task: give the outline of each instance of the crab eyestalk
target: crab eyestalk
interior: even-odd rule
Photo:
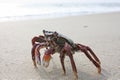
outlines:
[[[47,68],[49,65],[51,58],[52,58],[50,54],[44,54],[43,58],[42,62],[43,60],[43,66]]]

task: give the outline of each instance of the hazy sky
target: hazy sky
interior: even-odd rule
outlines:
[[[0,0],[0,2],[7,3],[23,3],[36,2],[64,2],[62,1],[67,2],[73,1],[73,2],[77,1],[84,2],[102,2],[100,1],[107,2],[113,2],[117,1],[118,2],[119,1],[120,3],[120,0]]]

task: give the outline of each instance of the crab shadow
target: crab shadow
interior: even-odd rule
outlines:
[[[61,68],[57,68],[49,70],[46,69],[42,66],[41,66],[35,70],[37,71],[35,72],[39,72],[37,73],[39,74],[41,79],[39,80],[57,80],[55,79],[60,80],[74,80],[74,78],[71,68],[66,69],[67,73],[66,71],[66,75],[63,75],[62,73],[62,69]],[[107,80],[109,75],[107,71],[103,69],[102,68],[102,73],[101,74],[97,74],[97,73],[92,74],[82,71],[79,69],[78,70],[78,80]]]

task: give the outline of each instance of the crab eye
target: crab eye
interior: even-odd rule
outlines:
[[[43,33],[45,33],[45,30],[43,30]]]

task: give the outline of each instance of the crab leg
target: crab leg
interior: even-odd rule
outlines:
[[[84,48],[86,48],[86,50],[88,50],[94,58],[99,64],[101,64],[99,59],[97,57],[90,47],[80,44],[77,45]]]
[[[64,64],[65,54],[65,53],[61,51],[60,55],[60,59],[62,67],[64,74],[65,76],[66,74],[66,72]]]
[[[71,46],[67,43],[65,43],[64,50],[65,53],[69,56],[71,63],[73,71],[75,78],[73,79],[78,80],[78,78],[76,66],[73,58],[73,54],[71,48]]]
[[[36,67],[36,56],[35,58],[36,51],[36,47],[40,44],[34,44],[31,51],[32,58],[34,66]]]
[[[92,62],[98,69],[98,73],[101,73],[101,69],[100,62],[96,55],[94,53],[89,47],[82,45],[78,44],[79,51],[80,49],[84,54],[85,52],[85,55],[89,58],[90,62],[91,60]],[[89,53],[90,51],[91,55]],[[93,57],[91,57],[92,54]],[[89,52],[88,53],[88,51],[89,51]],[[93,60],[93,58],[94,58],[94,59]]]
[[[71,63],[73,71],[75,78],[73,79],[77,80],[78,78],[76,66],[74,61],[73,56],[71,52],[68,52],[68,55],[71,61]]]
[[[87,49],[95,59],[99,64],[101,64],[100,60],[99,60],[90,47],[86,47]]]

